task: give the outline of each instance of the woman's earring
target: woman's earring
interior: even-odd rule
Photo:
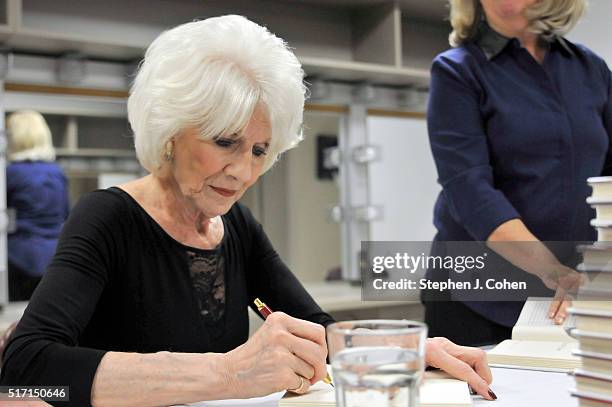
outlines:
[[[165,160],[169,162],[173,160],[173,150],[174,144],[172,140],[170,140],[166,142],[165,147],[165,151],[164,156]]]

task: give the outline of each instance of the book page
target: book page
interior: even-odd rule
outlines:
[[[285,393],[285,391],[280,391],[266,396],[243,399],[233,399],[213,400],[170,406],[171,407],[234,407],[263,406],[276,405]]]
[[[469,393],[469,389],[467,383],[454,379],[425,379],[420,387],[420,406],[472,406],[472,399]]]
[[[572,350],[576,349],[578,345],[574,342],[552,341],[505,340],[486,353],[489,364],[507,365],[544,368],[571,369],[580,366],[580,359],[576,356],[572,355]]]
[[[575,342],[575,339],[571,338],[565,331],[565,327],[575,327],[575,318],[572,316],[568,317],[563,325],[556,325],[552,319],[548,318],[548,310],[552,301],[551,299],[537,298],[529,298],[526,302],[516,323],[512,331],[512,340],[552,341]]]
[[[572,350],[576,349],[577,345],[563,342],[542,341],[505,340],[488,352],[488,355],[498,355],[496,354],[511,356],[526,356],[542,358],[568,359],[570,360],[578,358],[572,355]]]
[[[328,406],[335,406],[335,389],[329,385],[319,381],[310,387],[309,391],[305,394],[299,395],[293,393],[287,392],[284,398],[280,400],[279,407],[287,407],[300,406],[304,407],[313,406],[323,407]]]

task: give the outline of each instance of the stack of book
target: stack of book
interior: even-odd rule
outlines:
[[[592,195],[587,198],[587,203],[595,209],[596,213],[596,219],[592,220],[591,224],[598,229],[598,241],[612,241],[612,239],[609,239],[612,233],[611,227],[612,221],[612,177],[594,177],[587,180],[592,189]]]
[[[596,209],[596,218],[590,222],[598,231],[598,241],[590,245],[584,245],[579,248],[583,255],[582,262],[577,268],[585,274],[585,282],[578,291],[578,297],[570,311],[577,323],[572,335],[578,338],[579,346],[573,353],[581,359],[581,367],[574,370],[576,386],[571,392],[574,396],[578,397],[580,406],[612,406],[612,177],[594,177],[587,181],[594,191],[586,202]]]

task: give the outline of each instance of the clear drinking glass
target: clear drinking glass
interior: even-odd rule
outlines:
[[[363,320],[361,321],[345,321],[332,324],[327,327],[327,339],[336,395],[336,404],[341,407],[416,407],[418,403],[418,388],[424,369],[425,342],[427,337],[427,326],[423,323],[405,320]]]

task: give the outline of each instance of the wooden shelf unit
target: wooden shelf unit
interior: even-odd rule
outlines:
[[[303,63],[307,74],[327,79],[400,86],[409,85],[426,86],[429,78],[428,63],[437,51],[444,47],[448,33],[448,24],[434,16],[444,13],[444,0],[430,0],[426,2],[414,0],[389,1],[381,0],[325,0],[209,0],[205,2],[197,0],[109,0],[102,2],[70,0],[0,0],[0,36],[6,46],[22,51],[44,52],[60,54],[69,51],[79,51],[90,57],[126,62],[139,60],[149,43],[163,30],[184,22],[225,14],[241,14],[265,26],[289,43]]]

